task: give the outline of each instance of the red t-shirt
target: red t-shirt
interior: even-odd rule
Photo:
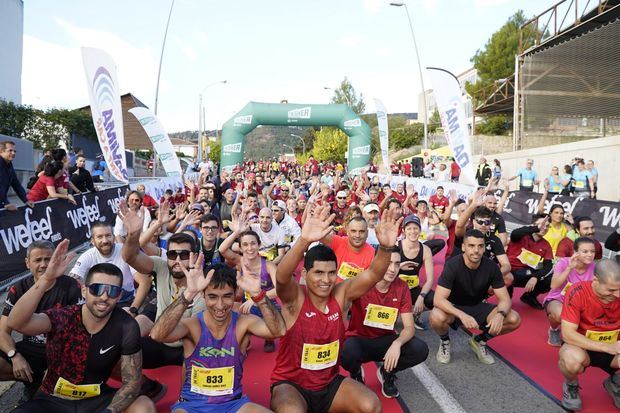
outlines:
[[[443,195],[441,199],[439,199],[439,197],[435,194],[429,198],[429,202],[432,208],[433,208],[440,214],[442,214],[448,206],[449,202],[448,198],[444,196]]]
[[[460,174],[460,168],[456,162],[452,162],[451,167],[451,177],[454,178],[458,177]]]
[[[410,176],[411,176],[411,173],[412,169],[411,164],[407,163],[406,162],[403,166],[404,171],[405,175]]]
[[[55,182],[56,180],[52,177],[44,175],[41,175],[33,186],[30,190],[27,195],[27,199],[32,202],[37,202],[45,200],[49,197],[49,193],[46,186],[54,186],[56,189]]]
[[[527,250],[540,256],[544,260],[553,260],[553,254],[552,249],[548,241],[543,238],[538,241],[534,241],[530,235],[525,235],[520,241],[515,243],[511,242],[508,245],[506,253],[509,259],[512,269],[530,268],[526,264],[522,263],[518,256],[521,254],[522,250]]]
[[[145,194],[143,198],[143,206],[148,207],[146,208],[152,207],[156,207],[157,205],[157,203],[154,198],[147,194]]]
[[[391,195],[391,197],[396,199],[403,204],[407,196],[405,192],[404,192],[401,194],[395,191],[393,191]]]
[[[65,172],[60,177],[55,179],[55,188],[61,188],[68,189],[69,185],[69,179],[70,181],[69,175]]]
[[[561,240],[556,251],[556,257],[571,257],[574,252],[574,242],[570,238],[566,237]],[[602,248],[601,243],[594,239],[595,249],[595,259],[598,260],[602,258]]]
[[[330,246],[335,252],[337,259],[338,273],[339,281],[354,277],[369,267],[373,260],[375,255],[374,249],[367,243],[358,251],[354,251],[349,244],[347,237],[343,237],[333,234]]]
[[[600,337],[588,337],[589,332],[608,332],[620,330],[620,299],[616,299],[610,303],[603,303],[594,293],[591,280],[577,283],[570,287],[565,297],[561,317],[564,320],[578,325],[578,332],[589,338],[599,341],[612,342]]]
[[[338,203],[334,203],[332,207],[332,211],[335,215],[334,224],[337,226],[343,225],[344,219],[345,216],[349,208],[348,204],[347,206],[346,204],[344,208],[340,208],[337,204]]]
[[[375,288],[373,288],[357,300],[353,301],[351,309],[351,317],[346,334],[346,338],[360,336],[366,338],[375,338],[390,334],[395,334],[394,329],[388,329],[364,325],[366,315],[369,304],[384,306],[398,309],[398,314],[407,313],[412,313],[412,305],[411,296],[407,284],[398,277],[392,283],[386,293],[382,293]]]

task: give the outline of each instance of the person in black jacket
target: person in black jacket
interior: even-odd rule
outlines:
[[[606,240],[604,245],[606,249],[608,249],[615,252],[619,252],[620,250],[620,228],[619,228],[614,232],[612,232]]]
[[[488,185],[489,181],[492,176],[492,170],[484,157],[481,157],[477,168],[475,177],[479,186],[484,187]]]
[[[76,166],[69,168],[70,176],[70,181],[82,192],[90,191],[91,192],[96,192],[96,188],[94,186],[92,177],[89,171],[85,167],[86,160],[84,156],[78,156],[76,162]]]

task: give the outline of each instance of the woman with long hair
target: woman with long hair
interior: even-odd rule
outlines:
[[[62,161],[52,161],[45,165],[44,168],[43,174],[39,176],[36,182],[26,196],[30,202],[39,202],[50,198],[65,199],[76,206],[76,202],[71,194],[63,193],[57,191],[56,184],[56,180],[62,176],[64,172],[64,166]]]

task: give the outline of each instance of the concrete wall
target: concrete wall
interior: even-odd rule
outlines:
[[[2,0],[0,3],[0,39],[1,43],[0,52],[0,99],[10,101],[21,105],[21,84],[23,41],[23,0]]]
[[[611,136],[613,137],[600,138],[529,149],[513,152],[491,155],[485,155],[490,165],[493,159],[497,159],[501,161],[504,177],[512,177],[518,169],[525,166],[526,159],[530,158],[534,159],[534,168],[538,173],[541,179],[549,175],[552,166],[558,166],[561,171],[565,164],[570,164],[571,159],[577,155],[585,160],[593,160],[599,172],[598,191],[598,198],[603,200],[620,201],[620,136]],[[517,179],[511,183],[511,189],[517,189]],[[474,156],[477,165],[479,155]]]

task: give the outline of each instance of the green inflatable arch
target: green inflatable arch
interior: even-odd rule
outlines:
[[[259,125],[296,126],[331,126],[338,127],[348,135],[349,142],[348,165],[349,172],[355,174],[369,165],[370,156],[371,132],[368,125],[346,105],[340,104],[314,104],[310,105],[298,104],[277,104],[250,102],[239,112],[225,123],[222,128],[222,139],[220,163],[223,170],[232,170],[237,164],[243,162],[245,136]]]

